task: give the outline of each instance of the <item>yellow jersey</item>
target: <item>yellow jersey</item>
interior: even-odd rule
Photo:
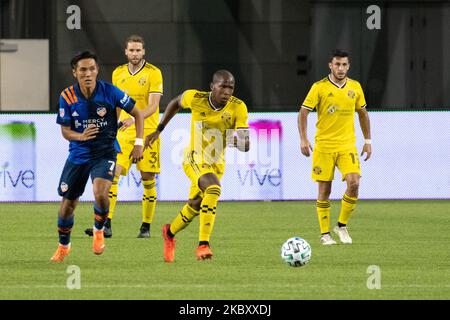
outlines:
[[[244,102],[236,97],[232,96],[224,107],[217,110],[212,103],[211,98],[211,92],[207,92],[195,90],[187,90],[182,94],[181,105],[184,109],[191,109],[192,114],[191,121],[191,136],[189,151],[193,154],[195,162],[201,164],[215,164],[224,168],[225,163],[224,154],[226,146],[226,140],[227,134],[232,134],[232,131],[242,129],[248,129],[248,111]]]
[[[141,69],[132,75],[128,68],[128,64],[121,65],[114,70],[112,76],[112,83],[127,94],[136,101],[136,106],[141,110],[145,109],[148,105],[150,93],[163,94],[163,83],[162,74],[159,68],[147,62],[145,62]],[[154,114],[144,120],[144,129],[156,129],[159,122],[159,105]],[[121,112],[119,120],[122,121],[127,118],[131,117],[127,112]],[[135,130],[134,124],[129,128]]]
[[[303,103],[302,107],[311,111],[316,110],[318,115],[316,126],[316,131],[314,148],[321,152],[330,153],[343,151],[355,147],[356,139],[354,128],[355,111],[359,110],[366,107],[366,103],[363,91],[359,82],[348,78],[344,84],[340,86],[333,82],[329,76],[315,83],[314,83]]]

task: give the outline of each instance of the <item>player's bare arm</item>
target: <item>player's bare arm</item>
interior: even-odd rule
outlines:
[[[161,97],[161,94],[157,93],[150,93],[149,96],[149,102],[147,107],[143,110],[142,111],[144,119],[145,119],[151,116],[156,112],[157,108],[159,105]],[[123,120],[120,127],[119,131],[124,131],[135,123],[135,119],[132,117]]]
[[[371,143],[369,142],[371,139],[370,125],[370,121],[368,113],[366,109],[367,108],[363,108],[359,110],[358,111],[359,121],[360,125],[365,141],[362,152],[361,151],[361,155],[362,157],[364,153],[366,153],[366,157],[365,157],[364,161],[367,161],[371,156],[372,152]]]
[[[153,142],[157,140],[160,134],[164,128],[169,122],[179,111],[182,107],[181,106],[181,100],[182,96],[180,95],[169,102],[162,118],[159,125],[155,132],[152,133],[145,138],[145,148],[150,147],[153,143]]]
[[[156,111],[161,99],[161,95],[162,94],[153,92],[149,94],[148,104],[146,108],[143,111],[144,119],[145,119],[153,115]]]
[[[311,156],[310,155],[310,151],[314,151],[307,136],[307,118],[310,111],[308,109],[301,107],[298,117],[298,127],[301,143],[301,153],[307,157]]]
[[[144,118],[142,112],[136,107],[135,107],[130,111],[130,115],[134,117],[135,121],[136,131],[136,140],[135,145],[130,155],[130,159],[131,157],[134,163],[136,163],[142,159],[143,157],[142,152],[143,154],[143,142],[142,140],[144,128]]]
[[[86,141],[94,139],[97,135],[99,131],[99,128],[94,125],[95,126],[90,126],[88,127],[81,133],[73,131],[69,126],[61,126],[61,131],[64,138],[69,141]]]

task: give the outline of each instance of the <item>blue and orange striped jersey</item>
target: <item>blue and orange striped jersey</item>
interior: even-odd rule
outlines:
[[[87,141],[70,141],[69,148],[69,155],[68,160],[76,164],[81,164],[91,160],[115,153],[114,143],[116,138],[117,130],[117,118],[116,107],[117,107],[129,112],[134,108],[135,101],[122,91],[111,84],[101,81],[97,81],[95,90],[90,98],[86,99],[81,92],[78,83],[63,90],[60,96],[59,103],[59,111],[56,122],[63,126],[70,126],[71,130],[81,133],[89,126],[95,125],[100,129],[95,139]]]

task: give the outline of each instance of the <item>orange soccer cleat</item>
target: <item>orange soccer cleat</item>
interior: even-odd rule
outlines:
[[[52,256],[50,260],[54,262],[63,262],[65,257],[70,254],[70,244],[67,246],[66,246],[59,244],[59,245],[53,256]]]
[[[197,247],[196,252],[197,260],[202,260],[211,259],[213,255],[213,254],[209,246],[207,245],[201,245]]]
[[[173,237],[169,237],[167,234],[168,229],[169,231],[170,225],[171,224],[167,224],[163,226],[162,230],[162,234],[164,241],[164,261],[170,263],[174,261],[175,251],[175,238]]]
[[[94,254],[99,255],[101,255],[104,251],[105,247],[104,240],[104,234],[103,230],[94,230],[93,235],[93,250]]]

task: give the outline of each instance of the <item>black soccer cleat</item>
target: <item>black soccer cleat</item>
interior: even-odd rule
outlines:
[[[111,238],[112,236],[112,229],[111,225],[110,227],[105,226],[104,229],[104,237],[107,238]]]
[[[137,237],[138,238],[150,238],[150,224],[144,223],[143,223],[140,229],[140,231]]]
[[[84,230],[85,234],[91,237],[93,236],[93,228],[88,228]]]
[[[104,237],[107,238],[111,238],[112,236],[112,228],[107,228],[105,225],[104,232]],[[93,236],[93,228],[89,228],[84,230],[85,234],[91,237]]]

